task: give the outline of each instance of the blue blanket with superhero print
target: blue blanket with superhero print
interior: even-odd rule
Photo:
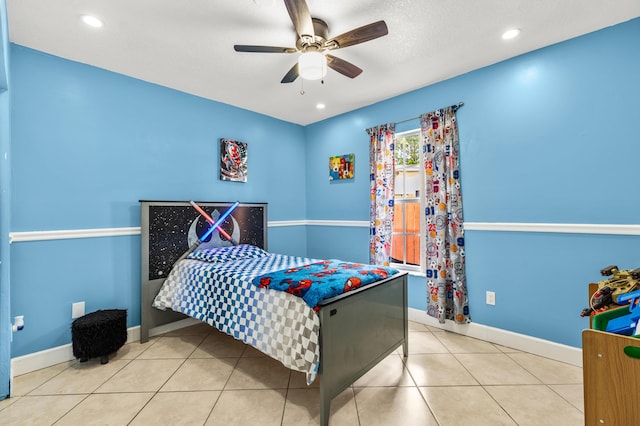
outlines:
[[[317,311],[319,308],[318,304],[322,301],[381,280],[393,275],[399,271],[388,267],[347,262],[336,260],[326,260],[293,268],[285,269],[258,276],[252,279],[252,284],[262,288],[268,288],[287,292],[300,297],[311,307]]]

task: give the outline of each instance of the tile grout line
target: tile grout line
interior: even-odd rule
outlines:
[[[155,397],[159,392],[162,387],[169,381],[184,364],[190,355],[194,352],[197,346],[184,358],[182,358],[182,362],[180,364],[172,374],[164,381],[147,401],[136,413],[126,425],[130,425],[140,414],[149,404]],[[130,361],[147,361],[153,359],[140,359],[141,356],[150,349],[161,341],[161,338],[159,338],[151,345],[140,353],[134,358]],[[157,358],[160,359],[180,359],[178,358]],[[126,392],[113,392],[119,394]],[[146,392],[139,392],[142,393],[148,393]],[[202,343],[202,340],[198,345]]]
[[[494,397],[476,377],[472,373],[456,356],[456,354],[450,351],[451,354],[456,360],[464,369],[478,384],[485,393],[493,400],[494,400],[498,407],[517,425],[519,424],[504,407]],[[503,352],[491,342],[487,342],[492,346],[497,349],[500,354],[507,355]],[[443,345],[443,343],[438,339]]]
[[[515,362],[515,363],[535,377],[545,386],[552,392],[557,395],[563,400],[567,402],[570,406],[575,408],[583,414],[584,414],[584,406],[582,410],[574,405],[574,404],[562,395],[554,390],[550,385],[579,385],[583,386],[583,383],[555,383],[551,384],[547,383],[531,371],[526,366],[519,362],[508,354],[506,355]],[[551,359],[544,357],[540,357],[547,360]],[[541,356],[530,354],[534,356],[539,357]],[[550,360],[557,362],[561,363],[560,361]],[[567,365],[570,366],[570,364],[562,363]]]
[[[406,362],[409,358],[410,354],[407,354],[406,359],[402,356],[403,367],[407,369],[407,371],[413,382],[414,386],[425,403],[428,409],[432,416],[435,420],[438,425],[441,426],[442,424],[437,415],[433,409],[429,404],[427,400],[426,395],[420,390],[420,386],[417,385],[417,382],[413,376]],[[444,345],[437,337],[433,332],[428,329],[426,331],[435,339],[442,344],[447,351],[447,353],[451,354],[449,348]]]
[[[84,395],[84,398],[83,398],[70,408],[63,414],[58,417],[52,424],[53,425],[60,422],[61,420],[75,409],[92,395],[101,386],[109,380],[125,367],[125,366],[129,364],[130,360],[124,366],[117,370],[111,375],[101,384],[97,386],[94,390],[88,393],[79,393],[57,394],[53,394],[31,395],[35,391],[70,369],[73,368],[74,364],[78,363],[79,361],[76,360],[72,361],[67,361],[68,364],[66,368],[63,369],[59,372],[41,383],[25,395],[21,397],[34,397],[47,396],[56,397],[68,395]]]
[[[493,400],[503,413],[517,425],[518,424],[513,417],[487,389],[494,387],[509,386],[523,387],[543,385],[555,395],[582,414],[584,410],[581,410],[568,399],[555,390],[551,386],[557,384],[550,384],[546,383],[529,369],[512,357],[511,352],[505,352],[491,342],[486,342],[492,345],[498,351],[490,353],[505,355],[519,367],[537,379],[541,383],[533,384],[511,384],[507,383],[503,384],[487,385],[482,384],[478,380],[465,365],[456,356],[461,354],[466,355],[491,354],[488,352],[478,351],[474,348],[473,352],[454,352],[441,340],[444,336],[439,337],[432,331],[428,329],[422,330],[410,330],[415,333],[426,336],[427,333],[443,346],[446,351],[445,353],[453,357],[474,380],[477,385],[470,385],[474,387],[478,386]],[[97,395],[96,390],[98,389],[120,372],[134,360],[141,361],[147,361],[153,359],[139,359],[151,348],[158,342],[155,342],[134,357],[127,360],[125,364],[114,372],[92,391],[87,394],[82,393],[31,395],[35,391],[70,369],[74,367],[74,363],[69,364],[51,377],[46,378],[43,382],[38,384],[26,394],[16,398],[17,401],[26,397],[76,395],[85,395],[82,399],[51,423],[52,424],[59,424],[63,418],[76,409],[92,395]],[[205,334],[197,345],[185,357],[173,358],[157,358],[160,359],[180,359],[182,360],[177,367],[149,398],[135,414],[127,424],[132,424],[140,415],[145,408],[150,404],[152,400],[162,393],[161,390],[191,358],[190,358],[212,333]],[[416,379],[409,368],[408,362],[413,356],[422,354],[408,354],[407,358],[403,357],[401,352],[398,354],[396,349],[395,356],[400,356],[402,364],[402,368],[409,376],[412,384],[405,387],[409,388],[413,387],[419,393],[421,398],[438,425],[443,424],[432,409],[427,400],[426,393],[421,392],[420,387],[417,383]],[[238,357],[234,357],[235,361],[230,373],[227,377],[210,410],[203,423],[205,424],[212,419],[213,412],[216,406],[220,403],[223,392],[232,392],[232,389],[225,389],[229,383],[232,376],[237,370],[239,362],[247,352],[250,346],[246,345]],[[284,396],[284,403],[280,417],[280,425],[282,426],[284,423],[288,397],[294,394],[297,388],[291,388],[293,377],[292,370],[289,370],[289,374]],[[362,426],[361,414],[358,410],[358,404],[356,400],[356,388],[351,384],[351,397],[353,398],[357,423]],[[579,385],[579,383],[557,383],[559,386],[564,385]],[[381,387],[401,388],[406,386],[391,385]],[[129,392],[121,391],[119,392],[107,392],[113,394],[125,394]],[[13,405],[13,403],[1,408],[0,412]],[[437,354],[437,352],[425,352],[424,354]],[[182,390],[179,392],[192,392],[189,390]],[[184,337],[183,336],[163,336],[166,337]],[[457,386],[452,384],[441,386]],[[521,359],[521,361],[528,361],[528,359]],[[460,350],[465,349],[461,345]],[[530,354],[537,358],[536,354]],[[145,393],[151,393],[144,391],[138,391]],[[573,394],[567,393],[568,397]],[[188,334],[188,336],[193,336],[193,334]],[[452,344],[457,343],[452,340]],[[452,348],[457,348],[457,345]]]
[[[153,394],[147,401],[136,413],[127,423],[129,426],[141,412],[157,394],[160,388],[166,384],[166,380]],[[134,357],[131,361],[138,360],[140,356],[160,341],[158,338],[154,343]],[[175,370],[174,372],[167,380],[175,374]],[[176,371],[180,368],[181,364],[176,370]],[[107,382],[105,381],[103,385]],[[97,390],[99,388],[99,387],[95,389]],[[129,365],[129,363],[126,364]]]
[[[211,408],[203,424],[203,426],[208,422],[211,417],[216,406],[220,400],[231,377],[236,369],[239,362],[242,357],[247,350],[248,346],[246,344],[239,356],[237,357],[232,370],[227,378]],[[208,336],[212,335],[214,333],[209,333],[202,341],[198,346],[202,345]],[[283,410],[284,413],[284,407]]]
[[[359,426],[362,426],[362,423],[360,417],[360,413],[358,409],[358,404],[357,404],[355,388],[354,389],[353,384],[350,388],[352,393],[353,402],[354,401],[356,416],[358,423]]]

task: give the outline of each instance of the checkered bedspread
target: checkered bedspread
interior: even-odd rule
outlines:
[[[268,256],[217,263],[210,263],[192,259],[185,259],[177,264],[166,279],[154,301],[153,306],[163,310],[169,308],[205,322],[279,360],[288,368],[306,373],[308,385],[315,380],[319,363],[319,335],[320,323],[317,314],[301,299],[289,293],[260,288],[250,283],[254,277],[273,271],[305,265],[318,260],[270,253]]]

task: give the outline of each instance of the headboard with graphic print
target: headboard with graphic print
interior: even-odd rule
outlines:
[[[164,280],[177,260],[208,231],[211,225],[188,201],[153,201],[141,200],[141,342],[146,341],[150,329],[187,317],[174,312],[165,312],[155,309],[151,305]],[[215,230],[201,243],[201,247],[219,247],[233,245],[227,237],[240,244],[251,244],[267,250],[267,203],[240,203],[222,223],[219,227],[224,231]],[[215,221],[227,211],[235,203],[227,202],[195,202]]]

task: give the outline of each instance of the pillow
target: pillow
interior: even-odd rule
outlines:
[[[261,257],[268,255],[268,253],[262,249],[253,245],[241,244],[242,245],[223,247],[198,249],[187,256],[187,258],[199,260],[213,263],[252,258]]]

